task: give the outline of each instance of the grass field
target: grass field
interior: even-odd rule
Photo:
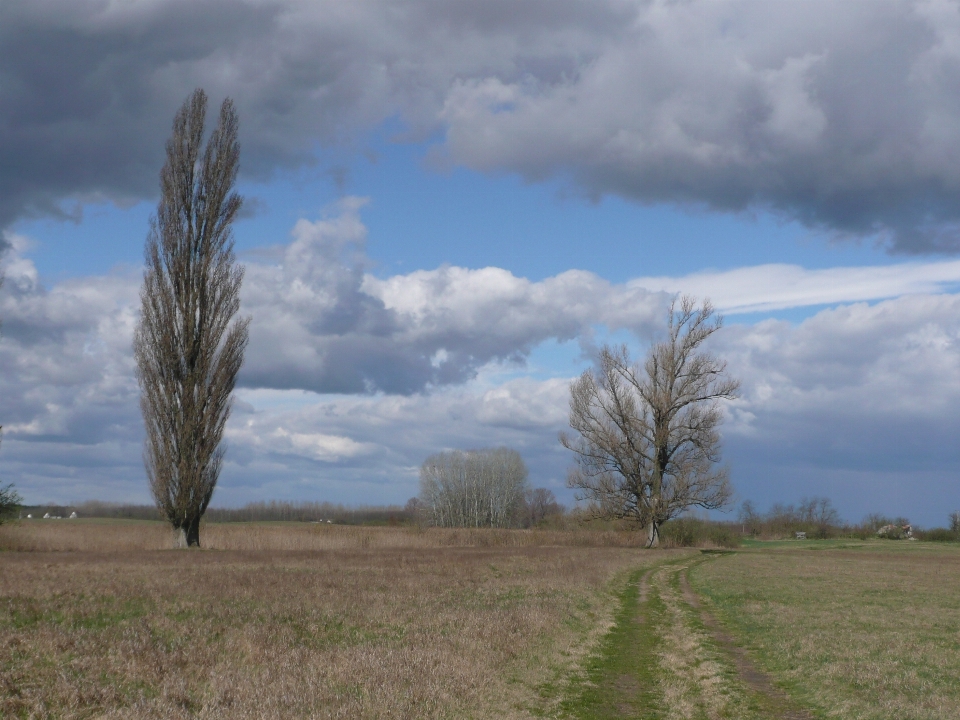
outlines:
[[[0,542],[22,550],[0,553],[0,713],[3,717],[250,718],[522,718],[554,714],[589,653],[597,648],[618,607],[618,593],[628,572],[661,556],[616,545],[633,539],[612,534],[495,533],[290,525],[206,527],[206,545],[240,549],[180,551],[149,549],[169,546],[170,531],[153,523],[60,521],[3,527]]]
[[[589,658],[585,678],[575,678],[562,709],[571,717],[587,720],[612,720],[616,718],[642,718],[646,720],[714,719],[749,720],[805,720],[809,717],[795,701],[749,671],[706,622],[698,599],[692,594],[686,581],[687,570],[713,559],[698,553],[664,557],[651,567],[635,571],[626,588],[615,624],[599,650]]]
[[[643,539],[640,533],[581,530],[575,532],[540,530],[452,529],[404,527],[374,527],[282,522],[266,523],[246,523],[201,524],[201,541],[204,549],[221,550],[238,550],[313,551],[318,550],[396,548],[575,546],[591,547],[642,547]],[[173,547],[173,534],[168,524],[157,521],[88,519],[72,520],[32,520],[0,526],[0,550],[61,552],[66,551],[127,552],[131,550],[165,550]]]
[[[0,527],[0,597],[0,712],[4,717],[531,718],[682,720],[811,720],[815,718],[938,719],[960,717],[960,546],[931,543],[878,541],[751,542],[738,552],[639,551],[636,535],[608,532],[455,531],[270,524],[208,526],[203,534],[208,551],[168,551],[170,532],[160,523],[61,521]]]
[[[771,674],[790,695],[820,718],[939,720],[960,717],[960,547],[954,544],[900,542],[875,540],[863,542],[823,541],[765,543],[697,565],[690,573],[691,583],[707,599],[712,609],[746,648],[759,667]]]

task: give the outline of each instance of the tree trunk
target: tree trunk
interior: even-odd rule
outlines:
[[[645,527],[645,532],[647,536],[645,547],[648,548],[656,548],[659,544],[659,523],[653,522],[652,521]]]
[[[191,520],[187,529],[187,543],[189,547],[200,547],[200,535],[199,530],[200,520],[200,516],[197,516]]]
[[[200,518],[198,517],[189,521],[183,526],[174,529],[174,547],[178,549],[183,549],[191,547],[200,547],[199,532],[199,528]]]
[[[187,533],[185,527],[176,527],[174,530],[174,549],[184,549],[188,547],[187,540]]]

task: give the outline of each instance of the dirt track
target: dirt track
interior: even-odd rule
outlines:
[[[741,720],[813,720],[814,715],[801,707],[756,666],[747,653],[708,610],[689,584],[687,574],[690,568],[704,562],[717,561],[708,555],[668,559],[644,572],[628,595],[626,605],[606,651],[603,674],[593,677],[593,700],[585,696],[577,714],[584,718],[640,718],[644,720],[690,720],[730,718]],[[604,701],[595,699],[606,694]]]

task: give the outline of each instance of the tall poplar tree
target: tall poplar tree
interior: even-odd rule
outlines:
[[[223,100],[217,125],[203,146],[207,95],[197,88],[177,112],[166,148],[166,162],[160,174],[161,197],[145,246],[146,265],[141,293],[141,314],[133,341],[146,435],[144,458],[149,484],[161,514],[173,525],[177,547],[200,546],[199,523],[213,495],[224,458],[223,431],[231,410],[231,398],[248,340],[249,318],[236,318],[244,268],[235,262],[231,227],[243,200],[234,190],[239,161],[238,118],[231,99]]]

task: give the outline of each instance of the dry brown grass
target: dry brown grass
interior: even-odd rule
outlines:
[[[511,547],[572,546],[577,547],[642,547],[642,532],[580,529],[575,531],[417,528],[413,527],[371,527],[305,523],[224,523],[201,525],[202,548],[220,550],[298,550],[302,551],[362,548]],[[173,546],[173,536],[169,525],[163,522],[87,519],[74,520],[32,520],[0,526],[0,550],[61,552],[69,551],[124,552],[135,549],[143,550],[166,549]]]
[[[17,717],[216,718],[519,718],[554,713],[565,684],[611,623],[616,603],[614,578],[639,565],[660,560],[659,554],[613,546],[615,535],[501,533],[295,526],[209,526],[201,538],[212,551],[149,550],[170,545],[169,531],[159,523],[47,522],[2,529],[2,543],[32,552],[0,552],[0,715]]]
[[[115,520],[41,520],[33,519],[0,525],[0,550],[27,552],[97,551],[113,551],[128,552],[132,550],[146,550],[172,547],[172,532],[169,525],[159,522]]]
[[[690,613],[679,588],[672,580],[679,568],[666,566],[651,572],[651,592],[657,592],[663,605],[663,615],[661,619],[661,644],[659,650],[660,681],[665,717],[669,720],[687,720],[698,717],[718,718],[738,716],[730,710],[743,694],[728,669],[717,661],[717,655],[710,646],[707,633],[692,623]],[[745,712],[738,717],[746,718]]]

